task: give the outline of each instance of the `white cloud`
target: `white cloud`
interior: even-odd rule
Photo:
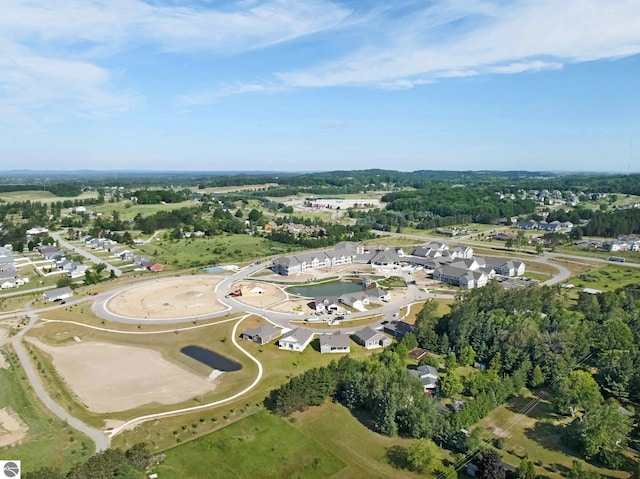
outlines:
[[[287,85],[297,87],[325,87],[351,85],[374,85],[381,86],[410,84],[438,78],[496,73],[505,74],[552,68],[561,68],[563,64],[620,57],[640,53],[640,3],[636,0],[562,0],[523,0],[515,2],[476,2],[469,5],[464,2],[446,2],[391,20],[386,29],[378,31],[384,42],[379,40],[375,49],[364,47],[341,58],[310,69],[280,73],[278,77]]]
[[[128,110],[139,101],[139,97],[119,85],[118,56],[128,49],[145,48],[148,55],[166,52],[205,52],[224,55],[259,49],[338,26],[349,17],[351,11],[321,0],[299,2],[295,0],[266,0],[236,4],[223,8],[218,4],[207,5],[200,8],[146,3],[141,0],[60,0],[52,3],[35,0],[7,0],[3,2],[0,26],[0,110],[14,113],[20,109],[28,115],[28,110],[50,108],[60,115],[63,111],[77,115],[113,114]],[[193,96],[192,103],[199,101]]]
[[[188,107],[193,106],[213,104],[222,98],[237,95],[248,93],[263,93],[281,91],[284,87],[271,86],[264,84],[232,84],[228,85],[224,85],[214,89],[200,91],[178,96],[177,101],[179,105]]]

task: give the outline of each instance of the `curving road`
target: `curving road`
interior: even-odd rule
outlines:
[[[105,450],[110,446],[110,438],[104,434],[101,430],[89,426],[71,415],[50,397],[44,387],[40,378],[31,361],[27,352],[22,343],[22,336],[35,325],[38,320],[37,314],[31,310],[31,302],[25,306],[30,319],[28,324],[15,336],[12,338],[11,343],[36,394],[49,410],[72,427],[84,434],[94,441],[97,452]]]

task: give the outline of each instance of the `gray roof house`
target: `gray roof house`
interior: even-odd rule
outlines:
[[[336,333],[330,334],[321,335],[319,339],[321,353],[346,353],[350,352],[350,339],[348,335],[343,335],[339,330]]]
[[[43,300],[48,301],[58,301],[63,300],[69,298],[73,296],[73,290],[69,287],[59,288],[50,290],[43,293]]]
[[[422,384],[425,391],[433,391],[437,389],[438,382],[439,376],[437,369],[432,366],[428,365],[422,365],[415,369],[409,370],[409,373],[420,380]]]
[[[405,322],[395,320],[383,326],[383,331],[393,336],[398,339],[402,339],[405,335],[413,331],[413,326]]]
[[[300,328],[297,328],[286,333],[279,339],[278,344],[280,349],[295,351],[301,352],[308,346],[313,339],[314,333],[308,330]]]
[[[322,312],[332,310],[337,310],[339,307],[339,301],[338,297],[319,297],[315,298],[314,302],[315,306],[315,310],[318,312]]]
[[[522,276],[525,272],[525,264],[520,261],[511,260],[506,258],[492,257],[486,257],[484,260],[485,265],[489,266],[495,270],[496,274],[507,276]]]
[[[364,328],[355,332],[353,336],[354,341],[367,349],[374,349],[389,346],[392,341],[389,337],[375,330],[369,326],[365,326]]]
[[[390,300],[390,292],[386,290],[382,289],[378,287],[376,287],[365,290],[366,295],[371,299],[378,301],[384,301],[386,302]]]
[[[340,300],[343,304],[359,311],[365,311],[366,309],[365,305],[369,304],[369,298],[367,294],[363,291],[361,292],[347,293],[340,296]]]
[[[262,345],[268,343],[281,335],[281,330],[277,328],[271,324],[267,324],[259,327],[253,328],[249,328],[241,334],[241,338],[255,342]]]

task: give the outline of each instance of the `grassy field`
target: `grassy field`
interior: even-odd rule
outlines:
[[[32,191],[26,191],[6,192],[0,193],[0,200],[3,200],[7,202],[19,202],[28,201],[46,203],[55,203],[59,201],[62,202],[67,200],[76,201],[74,200],[94,199],[98,198],[98,192],[84,192],[75,197],[59,197],[47,191],[34,190]]]
[[[399,469],[391,465],[388,456],[393,449],[399,447],[406,448],[411,444],[411,440],[398,437],[389,437],[378,434],[365,427],[345,406],[327,401],[323,406],[311,408],[306,411],[294,414],[295,421],[292,425],[307,436],[313,438],[347,465],[330,478],[335,479],[386,478],[407,478],[424,477],[403,469]]]
[[[225,234],[223,235],[170,241],[162,239],[136,247],[142,255],[150,256],[157,262],[163,263],[171,262],[170,268],[174,269],[225,263],[240,263],[271,256],[284,254],[292,250],[287,245],[274,243],[262,238],[248,235],[239,235]]]
[[[522,457],[527,453],[533,461],[542,461],[542,466],[536,466],[538,474],[543,474],[553,478],[565,477],[561,474],[570,471],[573,459],[583,459],[576,455],[561,442],[561,434],[563,425],[568,419],[554,415],[547,401],[540,401],[535,408],[525,414],[521,412],[534,396],[529,394],[513,398],[503,405],[493,410],[488,416],[477,424],[485,430],[485,439],[492,440],[500,438],[504,441],[504,448],[499,451],[505,462],[517,467]],[[588,464],[588,467],[609,478],[625,478],[630,477],[628,472],[600,469]]]
[[[556,249],[556,252],[578,256],[582,256],[586,258],[596,258],[605,260],[611,256],[622,257],[628,262],[636,263],[640,262],[640,253],[638,252],[625,251],[607,252],[600,249],[596,249],[592,248],[586,249],[576,246],[561,246]]]
[[[226,427],[220,431],[167,451],[167,457],[156,470],[160,477],[171,477],[176,479],[245,478],[249,477],[270,478],[291,478],[318,479],[330,477],[345,467],[345,463],[313,439],[297,430],[284,420],[266,411],[262,411]]]
[[[197,207],[198,204],[191,201],[185,201],[177,203],[157,204],[134,204],[127,200],[114,203],[106,203],[89,207],[92,211],[106,215],[112,215],[114,211],[118,213],[121,220],[126,221],[132,220],[139,214],[146,216],[152,215],[160,211],[167,211],[189,207]]]
[[[607,266],[588,272],[582,274],[576,278],[572,279],[572,283],[578,288],[591,288],[603,291],[612,291],[630,284],[640,282],[640,269],[631,267],[612,265]]]
[[[0,369],[0,407],[10,406],[16,412],[29,428],[27,437],[19,445],[0,448],[0,457],[21,460],[25,471],[33,470],[46,465],[66,471],[76,462],[80,462],[94,452],[94,444],[90,439],[71,428],[49,412],[36,398],[28,381],[25,377],[13,352],[6,347],[1,351],[10,364],[10,369]]]

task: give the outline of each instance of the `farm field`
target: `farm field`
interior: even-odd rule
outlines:
[[[73,197],[61,197],[47,191],[33,190],[31,191],[24,191],[4,192],[0,193],[0,200],[7,202],[17,202],[28,201],[46,203],[51,203],[62,202],[67,200],[76,201],[74,200],[97,199],[99,194],[95,191],[90,191],[84,192],[77,196]]]
[[[171,477],[177,479],[248,478],[246,477],[275,478],[297,477],[303,479],[320,479],[331,477],[345,467],[345,463],[316,441],[293,427],[282,419],[266,411],[261,411],[214,433],[195,440],[185,445],[166,451],[167,457],[156,469],[159,477]]]

